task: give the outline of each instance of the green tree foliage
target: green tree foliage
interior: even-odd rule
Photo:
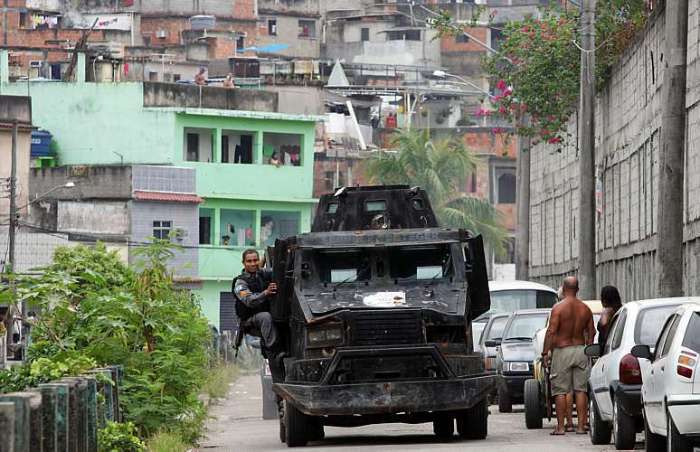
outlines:
[[[462,142],[454,139],[431,141],[428,130],[406,130],[397,132],[393,139],[392,147],[396,148],[396,152],[382,152],[367,162],[367,175],[373,183],[392,184],[407,184],[413,186],[419,186],[427,191],[438,221],[443,227],[464,228],[483,235],[487,242],[496,250],[502,251],[506,235],[498,211],[486,201],[464,193],[467,177],[475,172],[477,163],[475,158]]]
[[[99,430],[98,435],[98,450],[105,452],[142,452],[146,450],[145,444],[139,438],[134,424],[130,422],[126,423],[118,423],[109,421],[104,428]]]
[[[82,246],[58,249],[53,262],[38,278],[18,279],[18,297],[26,302],[37,314],[28,354],[33,364],[46,360],[60,361],[79,354],[91,359],[98,365],[124,365],[124,384],[120,390],[120,401],[126,420],[133,422],[143,436],[147,436],[165,428],[175,428],[184,433],[188,441],[196,439],[205,411],[196,397],[203,382],[208,361],[207,347],[211,343],[208,325],[198,302],[188,291],[176,289],[166,265],[173,252],[170,242],[156,239],[151,245],[139,249],[140,265],[132,270],[121,262],[118,255],[99,244],[93,247]]]
[[[576,111],[579,92],[580,64],[580,48],[579,11],[575,9],[563,10],[552,1],[552,6],[542,9],[540,16],[507,23],[503,30],[504,39],[496,52],[484,59],[484,66],[497,88],[493,103],[494,109],[485,113],[497,115],[512,121],[520,135],[531,136],[556,144],[565,140],[563,131],[570,115]],[[596,75],[599,89],[603,87],[609,78],[613,66],[634,38],[647,22],[648,12],[645,0],[598,0],[596,10]],[[449,14],[443,11],[430,22],[442,34],[454,35],[462,32],[462,25],[455,23]],[[521,120],[526,112],[531,121],[527,125]]]

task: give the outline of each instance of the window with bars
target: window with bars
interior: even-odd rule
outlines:
[[[172,227],[172,221],[158,220],[160,221],[153,221],[153,237],[157,239],[168,240],[169,238]]]

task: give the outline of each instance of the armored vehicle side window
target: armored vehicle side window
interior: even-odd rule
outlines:
[[[396,279],[435,279],[451,275],[452,271],[449,246],[429,246],[427,247],[399,247],[391,248],[389,252],[390,270],[390,277]]]
[[[338,203],[329,203],[327,206],[327,213],[330,214],[334,214],[337,212],[338,208]]]
[[[412,205],[415,210],[423,210],[424,208],[424,204],[422,199],[418,198],[414,198],[412,201]]]

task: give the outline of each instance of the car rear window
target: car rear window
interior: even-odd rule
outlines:
[[[665,322],[668,318],[679,305],[666,305],[658,307],[650,307],[642,310],[639,314],[636,323],[634,336],[635,344],[641,344],[653,347],[656,343],[660,332]]]
[[[682,344],[683,346],[700,353],[700,313],[695,312],[690,319]]]

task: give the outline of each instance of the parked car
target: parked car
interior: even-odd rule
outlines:
[[[503,378],[503,382],[498,389],[499,412],[511,412],[513,403],[523,403],[523,390],[525,381],[532,378],[535,353],[533,345],[533,335],[546,324],[550,310],[546,309],[519,310],[510,316],[504,330],[500,344],[497,349],[496,366],[499,373]]]
[[[598,358],[591,370],[589,385],[590,437],[593,444],[608,444],[612,433],[616,449],[630,449],[634,447],[636,433],[642,431],[643,425],[641,394],[642,381],[641,376],[642,369],[650,364],[645,360],[640,361],[630,353],[635,345],[653,346],[667,317],[682,303],[689,299],[683,298],[669,298],[628,302],[616,313],[611,322],[608,337],[604,345],[594,344],[586,347],[586,353],[589,357]]]
[[[542,354],[546,332],[549,322],[549,316],[546,325],[536,333],[533,339],[533,345],[535,352],[533,364],[533,379],[525,381],[524,388],[524,410],[526,426],[529,429],[535,429],[542,428],[543,423],[543,419],[547,414],[547,382],[545,372],[542,365]],[[584,302],[592,311],[594,324],[597,325],[603,308],[601,302],[597,300],[585,300]],[[598,342],[598,333],[596,332],[594,343]],[[554,407],[552,401],[550,401],[553,413]]]
[[[550,308],[554,306],[558,299],[556,290],[542,284],[526,281],[489,281],[489,289],[491,301],[491,306],[489,311],[481,316],[489,316],[495,313],[512,313],[516,311],[525,309]]]
[[[482,333],[479,345],[484,357],[484,366],[486,371],[496,371],[495,363],[497,348],[501,341],[502,335],[510,314],[503,313],[490,316],[488,321]]]
[[[487,318],[480,321],[474,321],[472,324],[472,336],[474,343],[474,353],[479,353],[484,354],[481,345],[481,337],[484,330],[488,322]]]
[[[697,364],[700,351],[700,298],[688,298],[692,303],[684,304],[668,318],[653,349],[649,344],[636,345],[632,350],[632,354],[640,361],[650,363],[642,368],[642,395],[645,425],[646,451],[693,452],[693,446],[700,446],[700,381]]]

